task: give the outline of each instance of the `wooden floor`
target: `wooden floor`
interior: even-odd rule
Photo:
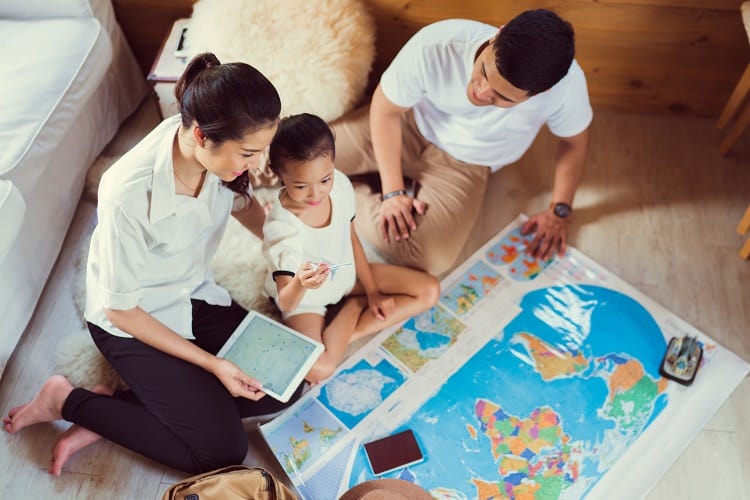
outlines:
[[[597,110],[593,127],[593,137],[586,177],[575,201],[575,224],[571,240],[574,246],[740,356],[750,361],[750,264],[737,256],[742,241],[734,230],[750,200],[750,135],[743,136],[729,158],[718,156],[719,133],[710,119],[619,113]],[[0,499],[58,498],[155,499],[175,480],[184,476],[112,444],[100,441],[71,458],[61,477],[49,477],[46,472],[53,443],[68,423],[34,425],[17,435],[0,435]],[[79,207],[62,252],[31,323],[0,381],[0,413],[31,399],[45,379],[54,372],[55,353],[62,340],[82,328],[72,297],[75,284],[74,266],[81,242],[89,236],[95,223],[95,204],[84,198]],[[750,382],[744,381],[649,495],[648,499],[750,498]],[[524,159],[492,176],[485,202],[485,215],[475,228],[463,256],[467,256],[521,212],[530,214],[545,207],[549,200],[556,141],[544,130]],[[155,123],[154,104],[148,101],[120,132],[106,152],[115,155],[140,138]],[[245,462],[259,462],[279,473],[248,424],[254,450]]]

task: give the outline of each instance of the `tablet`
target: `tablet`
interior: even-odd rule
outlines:
[[[270,396],[282,402],[287,402],[325,348],[323,344],[307,337],[292,329],[256,311],[250,311],[223,346],[217,356],[231,361],[247,374],[261,382],[264,391]]]

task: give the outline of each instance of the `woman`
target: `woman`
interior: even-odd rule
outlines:
[[[68,457],[101,436],[162,463],[191,474],[242,462],[247,452],[248,440],[240,418],[276,412],[287,406],[264,396],[259,383],[230,362],[214,356],[246,314],[214,280],[209,267],[230,213],[261,238],[264,210],[249,192],[248,169],[257,167],[259,154],[268,146],[276,130],[281,102],[272,84],[255,69],[244,63],[221,64],[213,54],[205,53],[191,60],[175,89],[180,114],[165,120],[103,176],[99,191],[98,224],[93,234],[88,262],[86,318],[93,341],[131,389],[115,392],[101,385],[91,391],[74,387],[59,374],[48,379],[33,402],[11,409],[4,423],[7,432],[16,432],[29,425],[62,418],[75,424],[54,447],[50,472],[58,475]]]

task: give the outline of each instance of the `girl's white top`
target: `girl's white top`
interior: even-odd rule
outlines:
[[[265,283],[266,294],[276,299],[277,289],[274,280],[279,274],[294,276],[303,262],[308,261],[314,263],[326,262],[330,265],[352,263],[331,271],[331,276],[319,289],[307,290],[300,306],[309,302],[323,305],[337,303],[350,291],[356,281],[356,275],[351,238],[351,222],[355,215],[356,207],[353,187],[347,176],[338,170],[334,170],[334,184],[330,194],[332,212],[329,224],[325,227],[315,228],[307,225],[291,212],[283,207],[278,199],[267,217],[264,227],[263,253],[269,264],[269,273]]]

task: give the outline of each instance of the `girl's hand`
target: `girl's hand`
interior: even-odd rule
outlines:
[[[216,362],[213,366],[212,372],[219,380],[233,397],[243,397],[255,401],[261,399],[265,394],[259,381],[247,375],[234,364],[226,359],[216,358]]]
[[[318,264],[314,264],[308,261],[301,265],[296,275],[302,287],[308,289],[317,289],[325,282],[330,272],[328,265],[324,263]]]
[[[384,295],[378,291],[378,292],[367,294],[369,309],[377,319],[383,321],[393,313],[395,309],[395,302],[393,297]]]

